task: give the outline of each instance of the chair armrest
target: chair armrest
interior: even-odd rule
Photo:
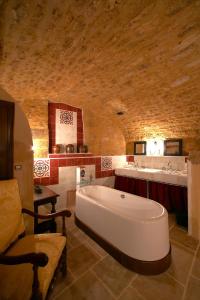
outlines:
[[[30,209],[22,208],[22,213],[25,213],[33,217],[37,217],[39,219],[51,219],[59,216],[64,217],[69,217],[71,216],[71,212],[70,211],[66,209],[67,210],[62,210],[57,212],[45,215],[38,214],[29,210]]]
[[[12,256],[8,256],[3,254],[0,254],[0,264],[9,265],[14,265],[26,263],[30,263],[36,266],[44,267],[48,262],[48,257],[45,253],[39,252],[41,253],[29,253],[21,255]]]

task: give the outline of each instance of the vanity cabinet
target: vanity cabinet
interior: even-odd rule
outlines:
[[[149,199],[155,200],[156,201],[163,205],[166,208],[168,212],[172,212],[173,210],[173,205],[171,200],[170,185],[162,183],[154,182],[149,182]]]
[[[115,176],[115,189],[133,194],[143,197],[147,198],[147,184],[146,180],[138,179],[129,177],[121,176]]]
[[[149,198],[158,202],[164,206],[167,210],[169,212],[174,212],[176,213],[177,223],[181,225],[186,226],[187,220],[188,203],[187,198],[187,187],[174,185],[155,182],[149,182]]]
[[[176,216],[176,220],[179,225],[187,227],[188,225],[188,198],[187,187],[183,186],[179,186],[169,185],[169,190],[170,198],[172,205],[174,213],[175,211]]]

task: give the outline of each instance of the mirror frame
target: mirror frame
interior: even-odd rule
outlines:
[[[146,141],[137,141],[135,142],[134,143],[134,155],[146,155]],[[140,153],[137,152],[137,147],[138,143],[140,146],[141,144],[144,145],[144,151]]]
[[[166,139],[168,140],[164,140],[164,156],[182,156],[182,139]],[[177,151],[174,153],[169,151],[169,149],[167,149],[167,144],[170,143],[170,144],[174,142],[176,145],[177,143]]]

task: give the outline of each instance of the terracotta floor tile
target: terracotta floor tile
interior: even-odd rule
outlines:
[[[153,276],[144,276],[140,275],[134,280],[132,285],[145,299],[150,300],[180,300],[182,299],[183,291],[184,291],[183,287],[172,278],[165,273],[162,274]]]
[[[89,272],[86,274],[78,280],[67,289],[60,295],[55,299],[58,300],[112,300],[114,299],[109,293],[103,285],[96,277],[95,275],[91,274],[91,272]]]
[[[176,218],[175,214],[169,213],[168,214],[168,220],[169,228],[170,228],[174,225],[176,224]]]
[[[98,253],[101,257],[105,257],[107,254],[108,253],[93,240],[90,238],[88,238],[87,243]]]
[[[190,277],[190,278],[187,290],[186,295],[184,300],[199,300],[200,298],[200,280],[192,277]]]
[[[135,273],[130,271],[122,266],[114,259],[113,259],[110,255],[106,257],[96,265],[93,269],[95,273],[104,283],[112,292],[115,296],[119,295],[122,291],[122,290],[126,288],[132,279],[136,274]]]
[[[78,277],[85,272],[94,264],[99,260],[100,260],[100,256],[99,256],[90,248],[84,245],[80,245],[80,246],[73,249],[68,253],[68,263],[69,269],[73,272],[71,273],[77,277]]]
[[[193,275],[199,278],[200,280],[200,248],[199,248],[197,253],[193,267],[192,274]]]
[[[183,229],[178,227],[177,225],[170,230],[170,239],[180,243],[186,247],[187,247],[192,250],[195,251],[198,245],[198,241],[192,237],[188,235],[187,231]]]
[[[131,286],[129,286],[120,297],[119,300],[144,300],[144,298],[138,293],[136,289]]]
[[[188,273],[189,273],[193,258],[194,254],[191,250],[181,246],[181,245],[173,243],[171,243],[172,251],[172,261],[171,265],[168,270],[168,273],[174,277],[180,282],[183,284],[185,284],[187,279]]]
[[[63,300],[68,299],[79,300],[110,300],[121,295],[119,300],[194,300],[200,299],[200,272],[200,248],[197,254],[193,267],[192,274],[196,277],[191,277],[189,283],[184,299],[183,298],[184,285],[186,284],[189,271],[193,260],[193,256],[198,246],[198,241],[188,236],[186,230],[180,227],[175,224],[175,216],[170,214],[169,219],[170,234],[172,249],[172,264],[165,273],[155,276],[146,276],[138,275],[126,269],[122,266],[103,250],[100,246],[81,231],[74,223],[74,217],[67,223],[68,241],[69,245],[68,260],[69,271],[72,270],[67,279],[58,278],[52,294],[50,300],[54,299]]]
[[[71,284],[74,280],[74,278],[70,271],[68,269],[67,276],[63,278],[62,274],[60,271],[59,273],[54,284],[53,290],[51,294],[51,299],[53,299],[56,295],[61,293],[62,290]]]
[[[84,244],[84,243],[88,238],[89,237],[80,230],[77,227],[72,230],[68,232],[67,239],[68,237],[69,244],[71,244],[71,248],[74,248],[83,244]]]

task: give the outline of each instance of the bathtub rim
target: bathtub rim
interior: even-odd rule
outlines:
[[[100,202],[96,201],[96,199],[94,199],[87,194],[82,193],[82,189],[89,187],[96,187],[107,188],[107,189],[116,191],[120,193],[126,194],[129,196],[135,196],[141,198],[142,198],[146,201],[150,201],[151,202],[158,207],[162,209],[162,213],[159,215],[155,217],[146,218],[146,219],[139,218],[136,216],[134,216],[134,220],[135,220],[139,223],[149,223],[154,222],[160,219],[167,218],[168,218],[168,213],[164,206],[163,206],[159,203],[151,199],[146,198],[135,195],[110,188],[110,187],[98,185],[88,185],[90,186],[86,186],[79,188],[76,192],[76,196],[83,198],[87,201],[94,203],[99,206],[100,206],[116,215],[121,217],[123,218],[124,216],[120,212],[116,210],[112,210],[111,208],[104,205]],[[132,217],[126,216],[124,217],[132,221]]]
[[[120,250],[102,237],[93,230],[87,225],[83,222],[74,214],[75,220],[75,224],[90,237],[96,242],[108,253],[122,265],[128,269],[137,273],[144,275],[157,275],[167,270],[169,267],[171,263],[171,243],[170,246],[169,251],[166,256],[158,260],[150,261],[139,260],[129,256]]]

